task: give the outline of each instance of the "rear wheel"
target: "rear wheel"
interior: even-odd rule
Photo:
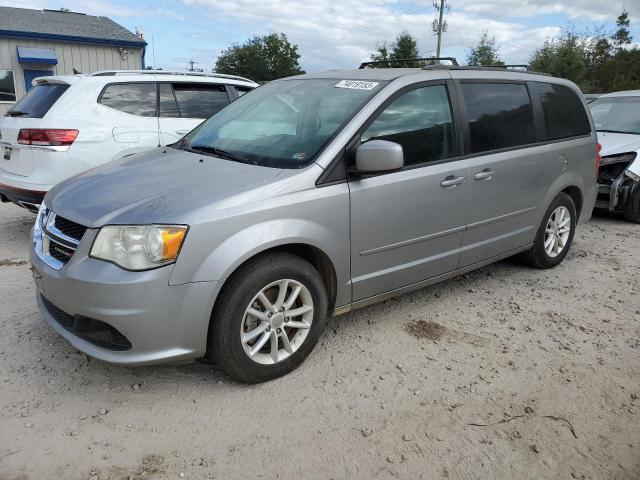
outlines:
[[[209,346],[214,360],[229,377],[245,382],[254,383],[269,380],[288,373],[300,365],[313,349],[324,327],[328,302],[324,283],[318,271],[310,264],[298,256],[286,253],[276,253],[263,256],[243,266],[233,276],[225,287],[213,317],[209,338]]]
[[[541,269],[551,268],[561,263],[569,251],[574,235],[577,217],[575,206],[571,197],[562,191],[552,202],[544,216],[531,249],[524,253],[523,257],[528,264]]]

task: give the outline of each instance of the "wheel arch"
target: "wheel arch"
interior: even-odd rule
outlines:
[[[585,189],[585,183],[583,177],[576,172],[569,171],[556,178],[546,191],[545,195],[538,205],[538,216],[536,224],[538,225],[542,222],[544,214],[551,203],[559,193],[567,193],[572,199],[576,208],[576,214],[577,216],[576,223],[580,223],[587,217],[586,213],[591,213],[584,210],[584,206],[588,204],[589,198],[584,196],[589,194]]]
[[[307,261],[320,273],[326,288],[328,301],[328,313],[334,309],[337,296],[337,274],[333,263],[329,256],[319,248],[308,243],[296,242],[292,242],[268,247],[258,252],[254,252],[251,256],[245,259],[233,269],[233,270],[224,280],[218,292],[211,311],[207,335],[207,339],[211,333],[214,317],[221,298],[230,281],[238,271],[240,271],[243,267],[261,257],[277,252],[284,252],[293,254],[302,258]],[[210,349],[211,342],[207,340],[207,349],[204,357],[211,360],[212,356]]]
[[[581,218],[583,203],[583,194],[580,188],[574,185],[570,185],[563,189],[562,192],[567,194],[571,197],[575,207],[576,211],[577,219]]]

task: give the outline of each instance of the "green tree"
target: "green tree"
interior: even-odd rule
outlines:
[[[390,58],[394,60],[412,59],[419,58],[420,54],[416,39],[412,35],[405,31],[402,31],[396,38],[395,42],[392,44]]]
[[[612,42],[615,54],[612,60],[613,80],[611,91],[620,90],[630,88],[629,85],[636,86],[637,76],[640,72],[638,66],[633,62],[638,60],[638,52],[637,48],[629,49],[633,38],[630,33],[630,21],[627,10],[623,10],[617,18],[616,23],[617,29],[611,37]]]
[[[588,92],[596,93],[608,91],[612,82],[613,75],[612,66],[612,46],[604,31],[599,31],[591,35],[586,45],[586,57],[590,74],[583,88]]]
[[[288,76],[304,73],[298,62],[300,56],[298,52],[298,46],[290,43],[284,33],[253,37],[242,44],[235,43],[221,53],[216,62],[215,71],[221,73],[245,76],[256,81],[265,82]]]
[[[617,18],[616,24],[617,30],[611,35],[602,28],[579,35],[572,31],[565,31],[558,39],[550,39],[534,52],[530,62],[532,69],[572,80],[585,92],[602,93],[621,90],[640,89],[640,49],[632,44],[633,39],[630,33],[631,21],[627,11],[623,10]]]
[[[389,48],[386,42],[380,43],[374,52],[370,56],[371,61],[385,62],[389,60],[402,60],[419,58],[420,54],[416,39],[412,35],[405,31],[399,33]],[[407,62],[382,63],[374,66],[377,68],[400,67],[417,67],[419,62]]]
[[[619,51],[631,44],[633,38],[630,33],[630,21],[628,13],[626,10],[623,10],[617,18],[616,25],[618,27],[615,33],[611,37],[613,44],[617,51]]]
[[[582,88],[588,87],[590,74],[589,69],[588,54],[586,46],[587,40],[570,30],[563,32],[559,38],[546,40],[542,47],[535,50],[530,60],[530,66],[533,70],[548,73],[555,76],[571,80],[577,84]]]
[[[471,66],[481,66],[504,65],[504,63],[499,56],[494,37],[489,37],[487,31],[483,31],[479,43],[474,47],[470,48],[467,57],[467,64]]]

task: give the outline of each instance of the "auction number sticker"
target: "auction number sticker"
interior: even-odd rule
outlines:
[[[333,86],[339,88],[343,88],[363,90],[372,90],[379,85],[379,82],[364,81],[350,80],[343,80]]]

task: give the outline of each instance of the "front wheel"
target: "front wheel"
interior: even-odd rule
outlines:
[[[544,216],[531,249],[524,253],[523,257],[527,263],[537,268],[544,269],[551,268],[562,262],[569,250],[574,236],[577,217],[575,206],[571,197],[562,191],[552,202]]]
[[[213,316],[209,337],[209,347],[214,359],[226,374],[235,379],[250,383],[266,381],[288,373],[300,365],[313,349],[324,327],[328,302],[324,283],[318,271],[309,263],[298,256],[286,253],[273,253],[261,257],[243,266],[231,278],[225,287]]]

